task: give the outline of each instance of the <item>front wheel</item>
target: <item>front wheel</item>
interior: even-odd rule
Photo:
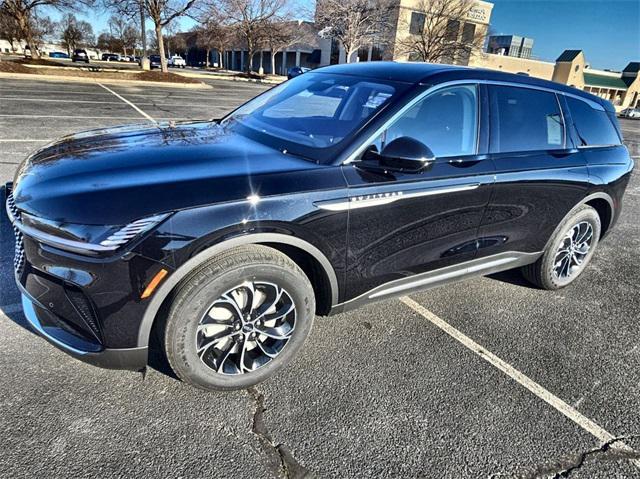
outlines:
[[[595,209],[587,205],[583,205],[578,209],[558,228],[549,242],[542,257],[532,264],[522,268],[523,274],[527,280],[541,288],[551,290],[556,290],[567,286],[580,276],[591,259],[598,244],[601,232],[601,223],[599,215]]]
[[[312,287],[305,273],[287,256],[271,248],[258,245],[238,247],[224,253],[199,268],[184,282],[177,292],[167,318],[164,339],[165,350],[169,363],[179,378],[192,385],[203,389],[226,390],[246,388],[266,380],[290,362],[300,350],[312,327],[315,310],[315,300]]]

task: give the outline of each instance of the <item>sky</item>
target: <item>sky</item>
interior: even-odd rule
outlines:
[[[554,61],[566,49],[582,49],[591,68],[621,70],[631,61],[640,61],[640,0],[489,0],[494,5],[491,21],[491,29],[493,33],[512,34],[534,38],[533,56],[542,60]],[[107,29],[108,15],[98,9],[79,16],[89,20],[93,25],[96,35]],[[312,10],[314,0],[292,0],[300,5]],[[182,29],[190,29],[193,25],[193,20],[181,19]],[[152,28],[149,22],[147,28]]]
[[[587,62],[591,64],[591,68],[621,70],[631,61],[640,61],[640,1],[635,0],[490,0],[494,5],[491,19],[492,29],[495,33],[512,34],[534,38],[533,56],[543,60],[554,61],[566,49],[578,49],[584,51]]]

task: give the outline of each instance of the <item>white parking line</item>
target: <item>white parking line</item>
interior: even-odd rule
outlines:
[[[129,105],[144,117],[148,119],[150,121],[155,124],[158,123],[152,117],[143,111],[134,104],[117,93],[105,86],[105,85],[98,83],[99,86],[110,92],[118,98]]]
[[[65,115],[42,115],[20,114],[0,114],[0,118],[28,118],[41,119],[46,118],[69,119],[97,119],[101,120],[105,119],[122,120],[136,120],[140,117],[126,117],[104,116],[87,116]]]
[[[50,142],[54,140],[46,139],[0,139],[0,142],[27,142],[25,143],[34,142]]]
[[[77,95],[111,96],[111,94],[107,92],[98,91],[92,90],[85,90],[81,91],[75,90],[38,90],[28,89],[10,88],[6,88],[0,87],[0,92],[7,94],[33,94],[33,93],[45,95],[55,94],[58,95],[62,94]]]
[[[574,408],[528,377],[470,338],[409,297],[400,297],[400,301],[412,309],[440,329],[524,387],[595,437],[603,443],[614,440],[615,436],[582,414]],[[634,450],[620,441],[618,448],[630,451]],[[633,464],[640,468],[640,460],[632,459]]]
[[[28,102],[36,102],[40,103],[44,102],[55,103],[62,103],[67,104],[71,103],[82,104],[121,105],[121,102],[116,101],[94,100],[77,100],[55,99],[26,98],[16,97],[0,97],[0,100],[5,101]],[[172,100],[164,98],[153,102],[139,102],[137,106],[141,105],[157,107],[182,108],[194,109],[195,108],[204,108],[211,109],[210,105],[204,104],[187,104],[183,102],[172,102],[166,100]],[[224,104],[235,105],[240,104],[242,101],[216,101],[216,105]],[[146,96],[145,99],[149,100]]]
[[[110,104],[120,104],[120,102],[113,101],[97,100],[79,100],[57,99],[34,98],[12,97],[0,97],[0,100],[7,101],[21,101],[19,102],[29,101],[41,103],[41,102],[66,103],[87,103]]]

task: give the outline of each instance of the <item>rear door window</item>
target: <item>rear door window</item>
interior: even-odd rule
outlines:
[[[578,136],[579,146],[597,146],[620,145],[620,139],[611,120],[605,111],[596,109],[590,106],[587,102],[568,96],[566,98],[571,114],[572,120]]]
[[[489,85],[489,91],[492,109],[492,129],[491,153],[500,153],[562,149],[565,144],[565,128],[558,100],[555,93],[526,88],[505,86]]]

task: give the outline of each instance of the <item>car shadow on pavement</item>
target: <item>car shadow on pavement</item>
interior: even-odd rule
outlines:
[[[502,282],[512,284],[512,285],[525,287],[531,289],[538,289],[525,279],[520,269],[512,269],[510,270],[504,271],[497,273],[491,274],[486,277]]]
[[[164,352],[161,348],[150,346],[148,356],[148,366],[158,372],[175,380],[180,381],[171,368]]]
[[[166,306],[160,309],[158,318],[155,322],[149,338],[148,363],[148,367],[149,367],[175,380],[180,380],[173,371],[170,365],[163,347],[162,343],[164,335],[165,320],[168,313]]]

